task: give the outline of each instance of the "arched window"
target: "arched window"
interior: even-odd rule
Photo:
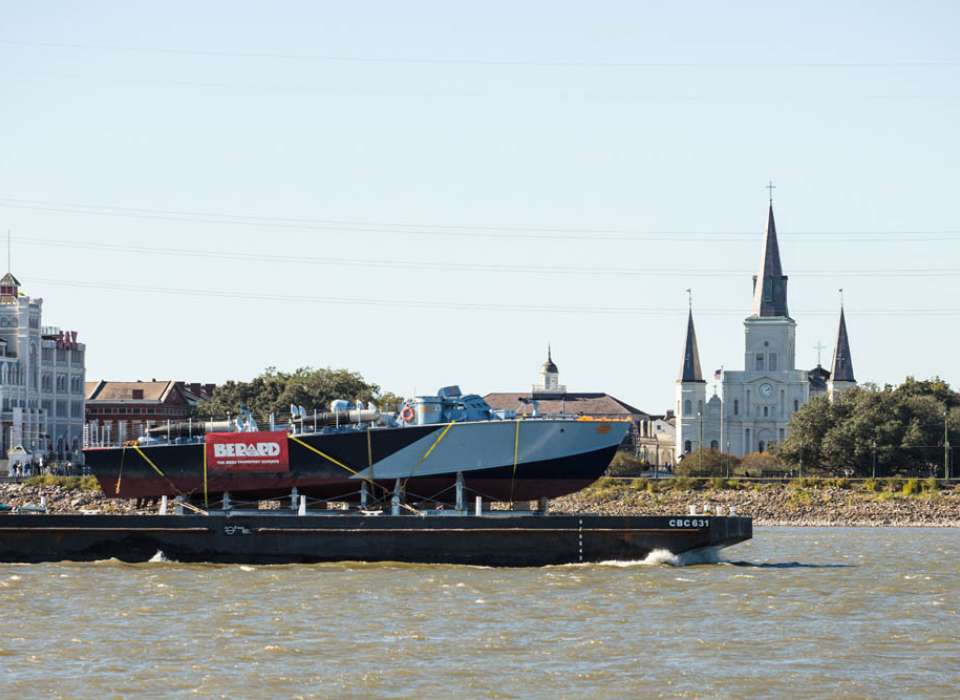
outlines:
[[[690,453],[692,450],[692,443],[690,440],[686,440],[684,444],[684,449],[685,453]]]
[[[794,411],[795,412],[799,410],[799,400],[795,399],[793,403]]]
[[[686,399],[684,402],[684,415],[692,415],[692,404],[690,399]]]
[[[765,448],[765,443],[762,439],[758,444],[758,452],[764,452]]]
[[[763,415],[764,417],[768,417],[769,409],[767,406],[764,406],[763,409]]]
[[[739,415],[739,401],[738,399],[734,399],[734,410],[733,408],[734,415]]]
[[[712,440],[710,444],[710,446],[711,450],[716,451],[718,450],[719,446],[719,444],[717,440]]]

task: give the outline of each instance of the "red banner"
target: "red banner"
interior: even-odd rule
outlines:
[[[283,431],[264,432],[206,433],[205,438],[205,445],[208,470],[235,472],[255,471],[282,472],[289,471],[289,462],[287,432]]]

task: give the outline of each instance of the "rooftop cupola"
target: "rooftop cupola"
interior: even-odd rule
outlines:
[[[548,343],[548,358],[544,363],[542,369],[542,373],[552,373],[556,374],[559,372],[558,368],[552,359],[552,350],[550,345]]]
[[[12,273],[8,271],[0,280],[0,303],[14,303],[18,300],[20,292],[20,283]]]

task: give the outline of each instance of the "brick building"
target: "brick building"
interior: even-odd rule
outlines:
[[[188,383],[180,381],[150,381],[118,382],[101,380],[86,383],[86,418],[89,443],[121,441],[142,436],[147,426],[187,420],[192,414],[197,404],[210,398],[215,388],[215,384]]]

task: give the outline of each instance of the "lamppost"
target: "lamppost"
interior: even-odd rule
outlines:
[[[659,474],[661,461],[661,457],[659,441],[659,436],[654,425],[655,453],[654,477],[656,481],[659,477]]]
[[[698,411],[699,427],[698,470],[702,476],[703,470],[702,470],[703,448],[703,413]]]

